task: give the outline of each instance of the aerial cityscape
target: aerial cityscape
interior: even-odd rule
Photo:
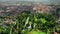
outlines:
[[[0,34],[60,34],[60,0],[0,0]]]

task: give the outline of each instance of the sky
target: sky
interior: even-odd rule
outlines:
[[[0,0],[1,1],[60,1],[60,0]]]
[[[0,0],[1,1],[48,1],[46,0]]]
[[[0,0],[1,1],[35,1],[39,2],[37,1],[42,2],[58,2],[56,3],[60,2],[60,0]]]

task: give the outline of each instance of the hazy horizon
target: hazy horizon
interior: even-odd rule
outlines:
[[[39,2],[51,4],[51,3],[55,4],[59,4],[60,6],[60,0],[0,0],[0,2],[6,2],[10,1],[14,2],[21,1],[28,1],[26,2],[30,1],[31,3],[31,1],[35,2]]]
[[[45,0],[0,0],[1,1],[47,1]]]

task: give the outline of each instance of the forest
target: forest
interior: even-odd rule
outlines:
[[[45,14],[39,13],[31,13],[31,11],[24,11],[23,13],[23,11],[19,13],[14,17],[12,16],[0,16],[0,34],[54,34],[55,32],[60,33],[60,29],[59,25],[56,21],[59,19],[55,17],[57,16],[51,14],[43,13]]]

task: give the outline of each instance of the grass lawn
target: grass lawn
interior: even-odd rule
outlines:
[[[40,32],[36,31],[31,31],[26,34],[47,34],[44,32],[38,31]]]

